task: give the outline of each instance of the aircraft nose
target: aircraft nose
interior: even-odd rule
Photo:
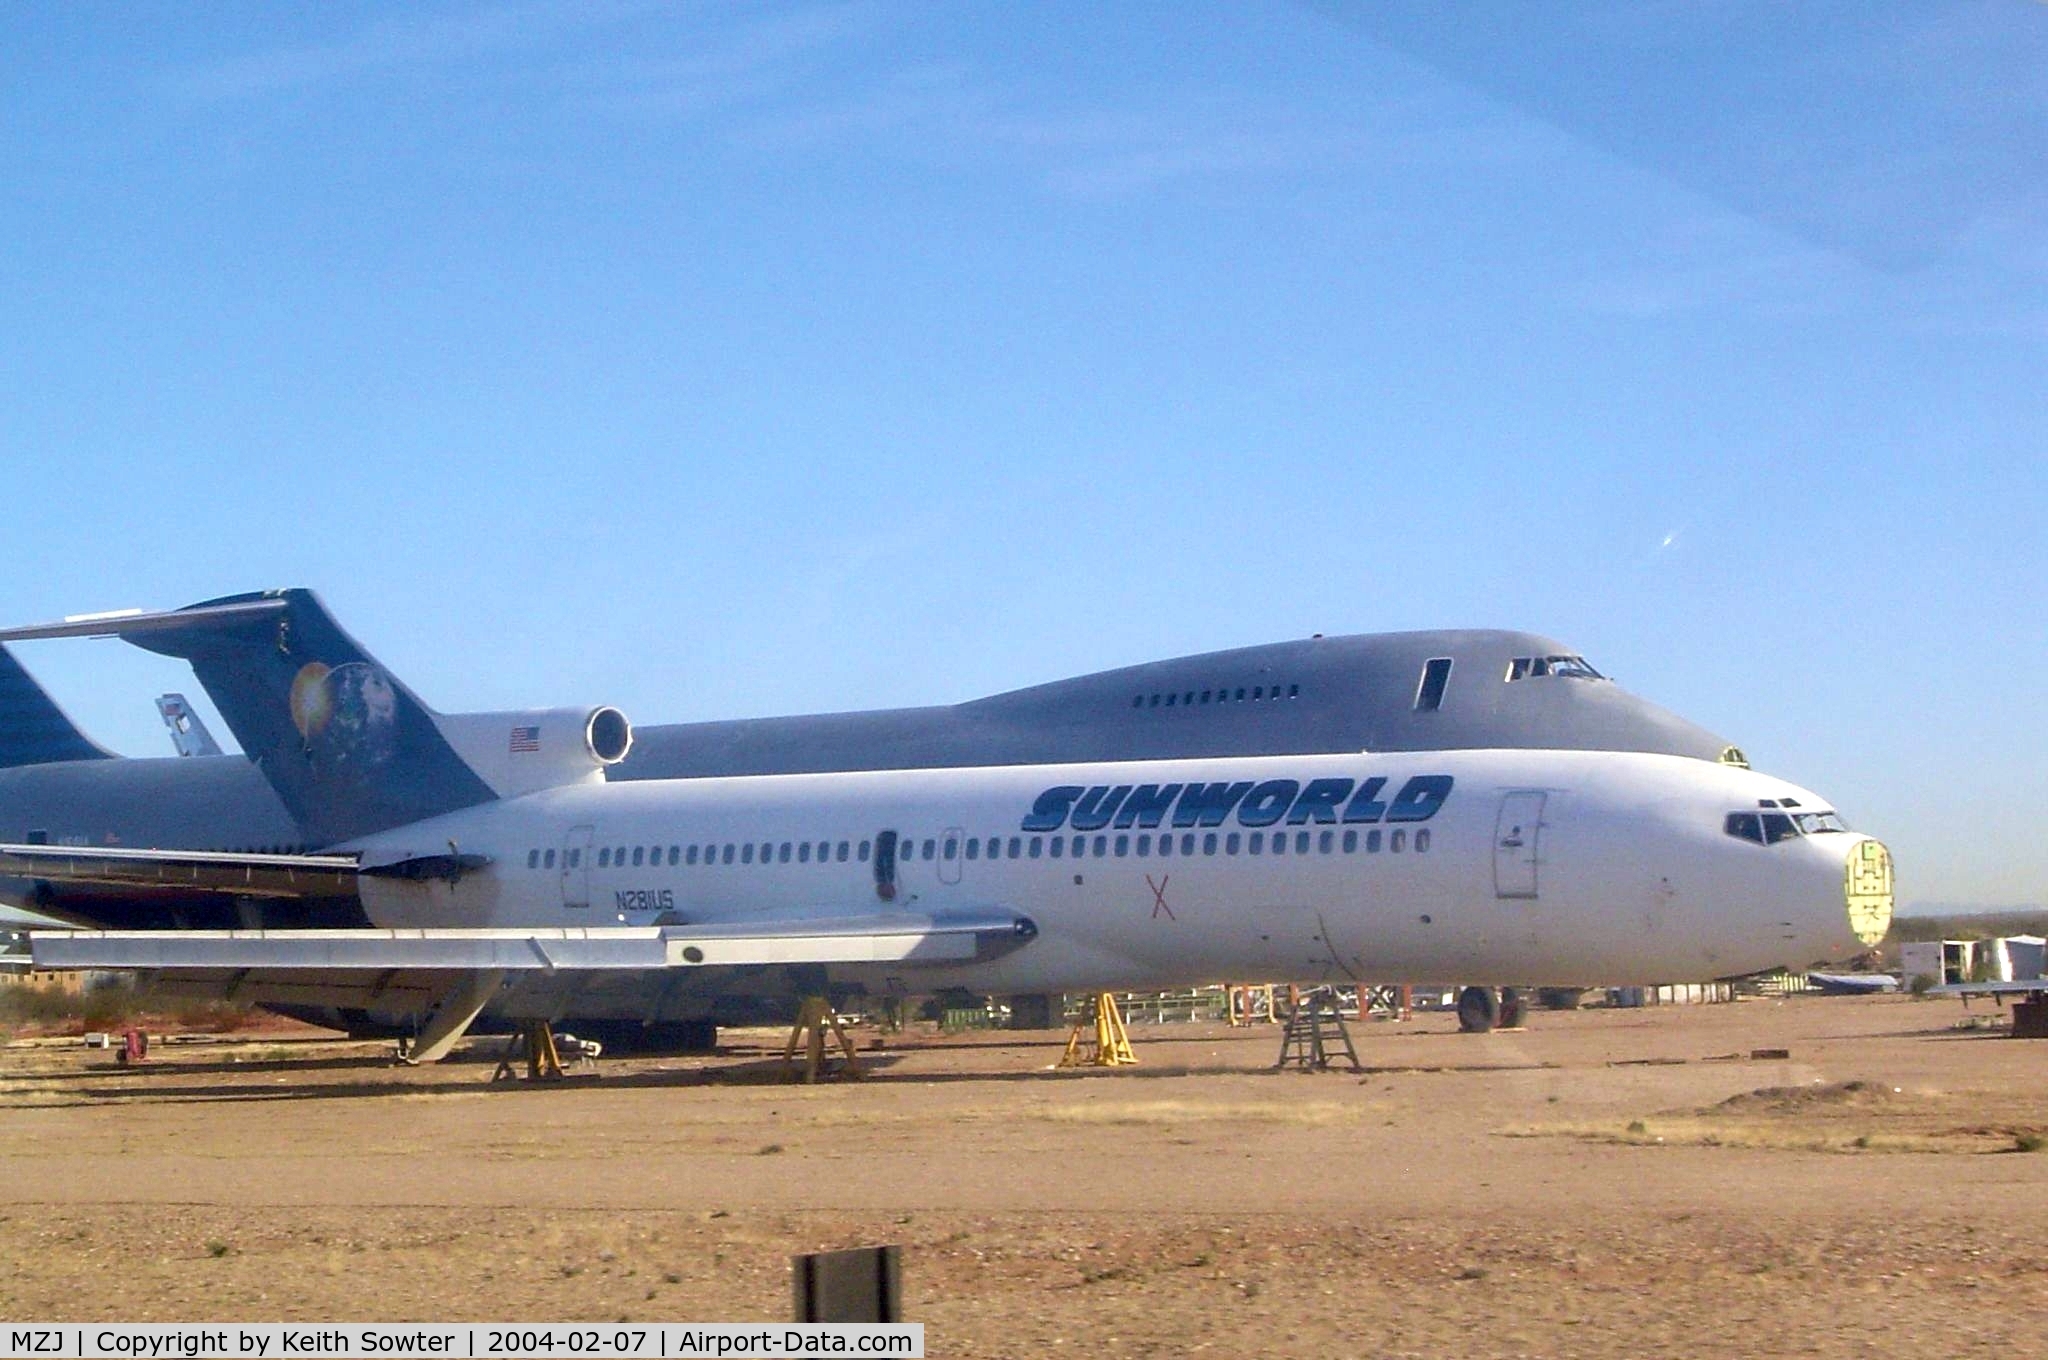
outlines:
[[[1848,848],[1843,869],[1842,888],[1850,930],[1865,947],[1872,947],[1879,943],[1888,931],[1893,911],[1893,870],[1891,854],[1883,842],[1863,836]]]

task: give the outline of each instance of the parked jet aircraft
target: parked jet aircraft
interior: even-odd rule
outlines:
[[[1741,761],[1730,744],[1605,680],[1557,642],[1529,634],[1472,630],[1318,638],[1180,658],[1108,671],[952,706],[638,727],[626,756],[606,770],[610,780],[1248,755],[1451,749],[1629,750]],[[256,767],[242,755],[116,760],[77,730],[4,648],[0,648],[0,840],[185,849],[302,850],[320,839],[296,822]],[[82,923],[132,927],[351,924],[360,919],[351,903],[234,901],[172,890],[0,878],[0,901]],[[573,727],[580,713],[431,714],[448,740],[501,742],[509,726]],[[91,619],[33,630],[36,637],[107,633],[114,622]],[[339,631],[315,595],[288,591],[294,612]]]
[[[342,930],[93,933],[38,938],[37,961],[52,966],[160,968],[181,984],[262,1000],[410,1006],[435,1015],[419,1051],[436,1057],[487,1004],[505,1016],[614,1015],[661,1019],[715,1016],[728,999],[799,994],[1078,991],[1332,970],[1390,980],[1477,974],[1567,985],[1605,977],[1723,975],[1844,955],[1879,938],[1890,916],[1890,859],[1879,842],[1848,831],[1816,796],[1728,762],[1610,750],[1396,748],[1363,754],[1262,756],[609,782],[602,775],[632,744],[623,716],[603,708],[532,722],[485,719],[451,729],[295,592],[123,619],[107,631],[187,660],[299,825],[328,848],[317,856],[0,845],[0,871],[54,882],[166,885],[218,900],[355,901],[364,925]],[[1414,711],[1441,712],[1450,666],[1423,665]],[[1508,659],[1508,685],[1559,659]],[[62,635],[61,624],[0,637]]]

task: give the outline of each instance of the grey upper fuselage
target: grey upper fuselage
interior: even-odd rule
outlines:
[[[1728,748],[1724,740],[1610,682],[1547,674],[1508,679],[1515,658],[1568,655],[1569,649],[1548,638],[1517,632],[1470,629],[1312,638],[1154,662],[1031,687],[957,705],[641,727],[627,759],[608,773],[616,780],[1237,755],[1506,748],[1629,750],[1716,759]],[[0,840],[207,849],[282,849],[303,847],[304,837],[259,769],[242,755],[210,757],[62,761],[0,769]],[[44,890],[29,905],[107,925],[153,925],[175,896]],[[1437,708],[1417,709],[1425,665],[1440,657],[1452,661]],[[180,924],[236,924],[181,917]]]

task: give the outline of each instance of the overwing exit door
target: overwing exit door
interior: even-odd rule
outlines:
[[[1540,838],[1543,812],[1547,795],[1540,791],[1515,791],[1503,796],[1497,819],[1494,841],[1494,870],[1497,898],[1534,899],[1539,895]]]
[[[561,852],[560,877],[563,907],[583,909],[590,906],[589,874],[591,849],[594,838],[594,827],[580,826],[569,829]]]

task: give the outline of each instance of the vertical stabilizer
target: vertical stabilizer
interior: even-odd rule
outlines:
[[[112,758],[112,753],[92,741],[66,716],[49,695],[5,647],[0,647],[0,767]]]
[[[146,649],[187,660],[243,749],[256,762],[311,842],[328,845],[491,800],[495,794],[445,741],[429,708],[344,632],[310,591],[292,590],[228,597],[165,613],[98,616],[0,633],[0,638],[117,635]]]

